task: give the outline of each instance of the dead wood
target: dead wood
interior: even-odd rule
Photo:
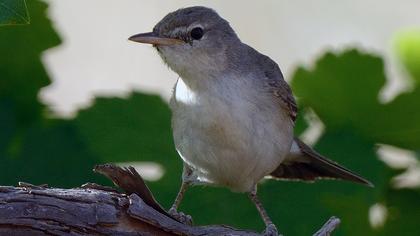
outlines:
[[[220,225],[190,226],[181,223],[167,213],[155,199],[141,177],[132,167],[122,168],[109,164],[96,166],[94,170],[108,177],[126,193],[121,193],[110,187],[89,183],[79,188],[66,189],[50,188],[46,185],[38,186],[21,182],[18,187],[0,186],[0,235],[107,235],[201,235],[239,235],[244,236],[259,235],[258,233],[237,229],[227,226]],[[333,217],[314,235],[319,236],[329,235],[339,224],[339,219]]]

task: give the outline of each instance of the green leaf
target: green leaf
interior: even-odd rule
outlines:
[[[32,13],[33,22],[30,27],[0,27],[0,101],[4,99],[14,110],[16,114],[16,121],[18,126],[27,126],[32,122],[40,119],[46,107],[38,101],[38,94],[41,88],[47,86],[51,82],[43,65],[41,59],[41,54],[46,50],[59,44],[60,40],[53,28],[50,21],[46,16],[47,4],[37,1],[29,1],[28,7]]]
[[[343,223],[336,235],[377,235],[376,231],[369,226],[368,219],[369,209],[373,204],[384,200],[383,194],[388,189],[391,170],[378,160],[375,151],[376,143],[386,139],[383,132],[394,128],[400,130],[402,126],[397,124],[390,128],[388,119],[390,107],[379,103],[378,95],[386,80],[383,62],[380,57],[362,53],[356,50],[348,50],[338,54],[328,53],[320,58],[312,69],[299,68],[294,75],[292,85],[300,106],[301,110],[312,109],[326,126],[325,132],[317,144],[316,148],[319,152],[367,178],[375,184],[375,189],[355,185],[352,187],[342,182],[328,183],[317,183],[298,190],[299,194],[294,195],[293,199],[298,202],[290,210],[294,212],[299,211],[301,215],[295,217],[294,220],[300,219],[305,221],[304,225],[314,229],[317,217],[326,218],[330,215],[336,215],[342,219]],[[301,229],[296,229],[289,234],[293,235],[307,235],[312,231]],[[304,211],[314,213],[303,217]],[[400,142],[405,144],[410,140],[404,139]],[[389,144],[397,144],[396,139]],[[397,114],[401,120],[401,114]],[[305,203],[302,207],[300,203]]]
[[[6,158],[2,160],[2,168],[4,168],[0,173],[1,184],[7,183],[11,184],[15,184],[19,181],[23,181],[38,184],[42,184],[46,183],[51,186],[64,187],[75,187],[87,182],[95,181],[106,182],[91,171],[92,167],[99,162],[98,158],[90,151],[79,134],[77,129],[71,121],[55,120],[50,120],[44,124],[38,123],[29,128],[22,136],[22,142],[19,148],[19,152],[12,157]]]
[[[395,42],[397,53],[403,64],[415,82],[411,90],[400,95],[394,99],[394,100],[382,107],[381,111],[377,115],[376,121],[372,125],[372,136],[380,142],[386,143],[413,150],[420,150],[420,90],[419,86],[420,76],[420,30],[410,30],[408,31],[403,31],[397,34]]]
[[[405,30],[400,32],[396,34],[395,39],[395,47],[397,54],[404,65],[412,77],[415,81],[420,82],[420,30],[418,27],[417,29]]]
[[[133,93],[128,99],[108,98],[97,98],[93,106],[87,109],[80,111],[75,121],[79,129],[81,134],[89,144],[92,150],[100,156],[104,162],[116,162],[142,160],[150,159],[155,160],[167,159],[171,156],[177,157],[172,140],[170,124],[170,111],[166,103],[159,97],[155,95],[146,95],[138,93]]]
[[[157,182],[151,182],[150,186],[152,190],[156,189],[156,196],[161,203],[167,206],[171,204],[176,194],[180,184],[182,168],[182,162],[174,148],[170,123],[170,111],[168,106],[159,96],[134,93],[127,99],[111,98],[97,98],[91,108],[80,111],[74,122],[78,128],[80,134],[89,147],[90,151],[100,158],[99,162],[130,162],[134,161],[153,162],[160,164],[163,167],[165,174],[162,179]]]
[[[313,70],[299,68],[294,75],[293,86],[295,94],[300,98],[299,102],[303,108],[308,107],[312,108],[325,124],[327,129],[333,129],[345,127],[377,143],[385,143],[403,148],[415,150],[420,149],[420,101],[420,89],[416,86],[412,91],[402,94],[388,104],[381,104],[378,99],[380,90],[385,84],[386,79],[382,59],[376,56],[361,53],[355,50],[349,50],[339,54],[328,53],[318,60]]]
[[[372,124],[372,130],[370,134],[377,142],[389,144],[407,149],[416,150],[420,150],[420,88],[416,87],[413,91],[404,93],[397,97],[391,102],[383,107],[380,112],[377,113],[377,121]]]
[[[41,54],[46,50],[59,44],[60,40],[46,15],[47,5],[42,2],[33,0],[28,3],[28,7],[32,13],[33,21],[30,27],[5,27],[0,29],[0,140],[0,185],[16,185],[18,181],[25,181],[37,184],[47,183],[52,186],[75,187],[87,181],[97,181],[104,182],[104,180],[91,172],[92,166],[99,162],[98,158],[90,151],[72,121],[49,119],[46,115],[46,106],[38,101],[39,90],[51,82],[41,61]]]
[[[8,25],[25,24],[29,24],[30,20],[25,0],[0,0],[0,25]]]
[[[312,108],[324,123],[328,124],[327,129],[333,129],[337,127],[346,127],[354,129],[354,132],[369,132],[374,121],[372,114],[377,113],[380,109],[380,105],[378,99],[378,93],[386,81],[382,60],[378,57],[362,54],[355,50],[349,50],[338,55],[330,53],[328,53],[318,60],[313,70],[308,70],[300,67],[295,73],[292,84],[294,93],[299,97],[299,102],[302,107],[308,107]]]
[[[382,235],[386,236],[399,235],[420,235],[419,218],[420,220],[420,194],[419,190],[407,189],[398,190],[394,190],[390,189],[387,194],[386,204],[388,208],[388,215],[386,223],[384,227],[380,230]]]

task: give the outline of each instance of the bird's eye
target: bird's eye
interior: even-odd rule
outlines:
[[[194,28],[193,28],[190,33],[192,39],[197,40],[201,39],[204,33],[202,28],[198,27]]]

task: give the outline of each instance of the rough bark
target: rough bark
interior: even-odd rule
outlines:
[[[112,188],[93,184],[87,184],[79,188],[66,189],[52,188],[45,186],[36,186],[25,183],[19,183],[19,187],[0,186],[0,235],[128,235],[236,235],[259,235],[258,233],[235,229],[231,227],[219,225],[193,226],[182,224],[172,217],[158,204],[140,176],[132,167],[124,169],[111,165],[96,166],[95,171],[103,174],[111,179],[116,184],[127,192],[122,194]],[[314,235],[319,236],[327,236],[338,226],[339,222],[338,218],[332,218]]]

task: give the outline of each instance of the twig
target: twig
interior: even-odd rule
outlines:
[[[168,214],[157,202],[138,173],[132,168],[122,168],[112,165],[96,166],[95,171],[103,174],[109,178],[128,194],[120,193],[112,188],[90,183],[80,188],[67,189],[49,188],[44,185],[38,186],[27,183],[21,183],[19,187],[10,187],[6,186],[0,187],[0,235],[98,235],[190,235],[194,236],[203,235],[224,235],[257,236],[258,233],[220,225],[192,226],[182,224]],[[340,222],[338,218],[332,217],[314,236],[327,236],[337,227]]]
[[[316,232],[313,236],[330,236],[333,231],[338,227],[341,222],[340,219],[334,216],[332,216],[321,228],[321,229]]]

